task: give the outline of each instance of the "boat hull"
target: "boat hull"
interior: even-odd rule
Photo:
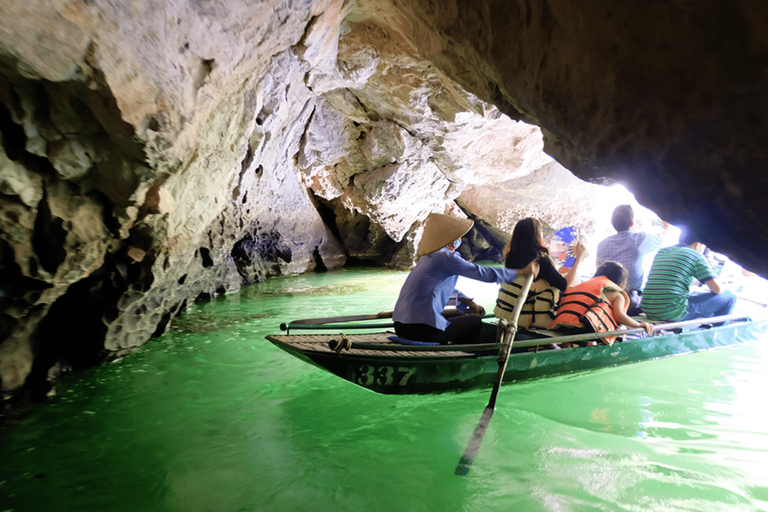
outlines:
[[[386,394],[420,394],[445,392],[492,386],[498,372],[498,354],[453,354],[424,356],[417,353],[400,353],[385,351],[378,353],[355,354],[354,351],[337,354],[329,350],[298,350],[282,340],[290,336],[267,338],[289,353],[353,383],[376,392]],[[615,343],[611,346],[605,345],[548,350],[513,352],[509,357],[503,382],[513,382],[615,366],[711,349],[759,339],[768,328],[768,321],[761,320],[675,333],[664,334]]]

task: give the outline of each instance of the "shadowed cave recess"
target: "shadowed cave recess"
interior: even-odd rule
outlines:
[[[323,0],[209,3],[141,0],[129,9],[100,0],[62,5],[40,0],[10,3],[0,25],[0,390],[41,400],[51,388],[50,376],[63,369],[80,369],[122,356],[163,331],[190,301],[204,300],[274,276],[359,265],[410,268],[426,216],[432,211],[473,218],[475,226],[460,249],[467,259],[497,261],[516,221],[529,215],[541,219],[547,236],[565,225],[578,225],[589,246],[610,233],[606,217],[618,193],[607,185],[620,183],[663,220],[696,228],[707,245],[753,271],[765,275],[766,223],[766,72],[768,4],[751,1],[681,3],[653,2],[458,0],[437,3],[425,0]]]

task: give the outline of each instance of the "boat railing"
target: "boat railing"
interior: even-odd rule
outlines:
[[[589,333],[558,336],[559,335],[551,336],[555,331],[546,331],[550,336],[542,338],[516,341],[514,345],[517,347],[533,347],[542,345],[546,345],[577,342],[582,341],[592,341],[596,339],[642,333],[646,333],[645,328],[640,327],[596,333],[597,332]],[[657,332],[664,331],[672,331],[681,330],[685,327],[696,326],[710,326],[726,322],[749,321],[752,319],[752,315],[740,314],[731,314],[714,317],[704,318],[699,318],[682,321],[663,323],[655,323],[654,326]]]
[[[351,342],[351,349],[383,351],[434,352],[490,352],[500,349],[502,343],[492,343],[465,345],[415,345],[396,345],[387,343],[365,342]],[[582,341],[594,341],[599,338],[645,333],[645,328],[631,328],[600,333],[590,333],[558,336],[555,331],[545,331],[548,335],[541,338],[520,340],[516,340],[512,346],[519,348],[525,348]],[[690,320],[655,324],[657,334],[667,331],[672,332],[681,331],[684,327],[697,326],[710,326],[727,322],[748,322],[752,320],[752,315],[742,314],[732,314],[707,318],[699,318]],[[348,327],[336,325],[335,330],[343,330]]]

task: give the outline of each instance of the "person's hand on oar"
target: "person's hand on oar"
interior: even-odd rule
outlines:
[[[470,299],[458,299],[463,303],[467,304],[467,308],[464,314],[472,314],[481,316],[485,316],[486,312],[483,306],[478,304]]]
[[[533,275],[534,280],[540,271],[540,267],[537,258],[529,263],[526,267],[517,270],[518,274],[524,276]]]

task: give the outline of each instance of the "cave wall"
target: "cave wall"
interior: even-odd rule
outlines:
[[[126,5],[103,2],[37,2],[12,2],[0,23],[0,170],[3,279],[0,320],[0,386],[13,391],[26,381],[38,396],[47,390],[46,376],[52,367],[81,368],[125,353],[164,330],[189,301],[231,291],[274,275],[336,268],[347,261],[410,267],[423,220],[432,210],[466,215],[455,201],[466,187],[527,175],[552,159],[543,154],[540,130],[508,118],[440,73],[409,44],[392,38],[392,28],[362,22],[359,13],[378,6],[329,1],[238,3],[231,5],[146,0]],[[472,245],[485,253],[500,242],[476,236]]]
[[[423,0],[394,1],[404,18],[418,20],[415,42],[422,54],[473,94],[496,105],[512,118],[525,119],[543,128],[546,151],[582,179],[621,182],[634,192],[639,201],[673,223],[690,225],[699,231],[703,242],[759,273],[767,270],[762,248],[768,243],[765,219],[768,207],[762,196],[768,184],[766,139],[768,35],[764,29],[768,20],[768,4],[751,0],[684,2],[618,2],[550,0],[540,2],[495,0],[456,0],[439,3]]]
[[[25,382],[44,394],[48,372],[55,364],[80,368],[128,352],[165,328],[189,301],[231,291],[275,275],[335,268],[348,262],[409,267],[424,219],[432,210],[470,216],[477,221],[467,257],[493,257],[517,219],[535,214],[551,229],[578,221],[589,235],[600,235],[583,203],[599,203],[603,189],[574,180],[567,169],[593,182],[621,181],[670,222],[686,222],[702,228],[703,241],[757,271],[765,271],[760,252],[765,243],[763,189],[765,38],[759,30],[768,10],[757,2],[645,2],[450,0],[438,3],[425,0],[283,0],[226,2],[138,0],[134,2],[16,0],[5,2],[0,24],[0,376],[0,388],[13,391]],[[61,339],[62,330],[78,333],[72,342]]]

